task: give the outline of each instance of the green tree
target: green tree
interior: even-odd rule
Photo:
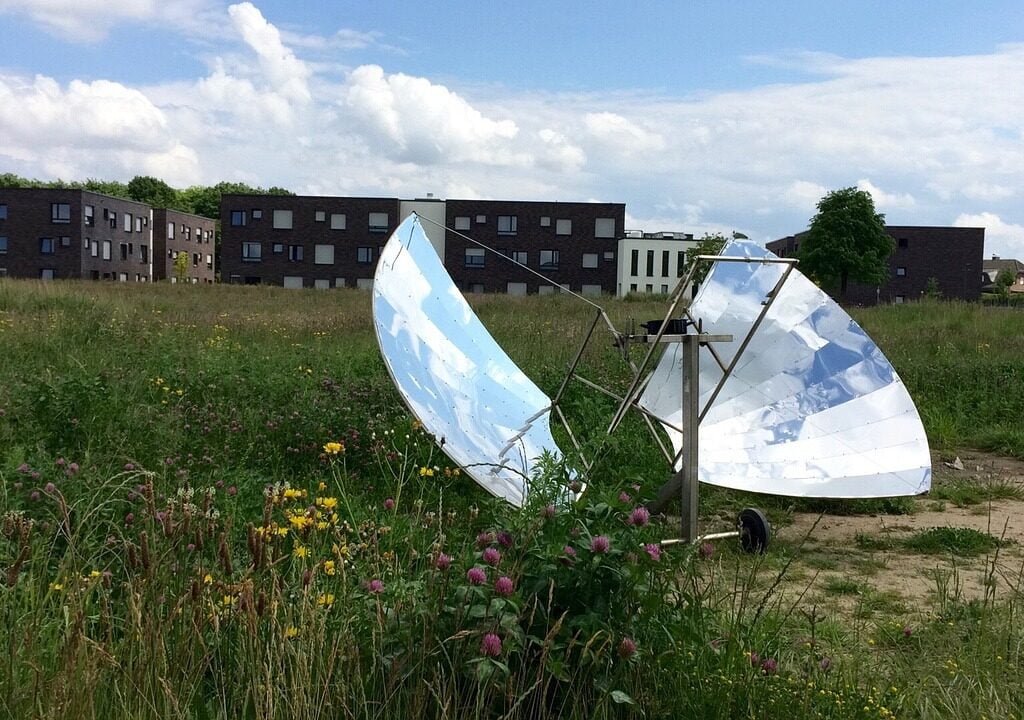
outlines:
[[[151,176],[135,176],[127,185],[127,189],[131,198],[137,201],[146,203],[155,208],[179,208],[178,192],[162,180]]]
[[[871,193],[850,187],[828,193],[817,204],[818,213],[811,219],[810,229],[802,239],[799,257],[801,270],[826,286],[838,287],[840,300],[845,298],[849,280],[878,286],[889,279],[888,260],[894,249],[893,239],[885,232],[884,215],[876,212]]]
[[[189,261],[189,257],[187,252],[181,251],[177,253],[174,262],[174,269],[177,280],[180,284],[185,282]]]
[[[1007,267],[998,271],[994,285],[997,293],[1001,297],[1006,297],[1009,293],[1009,288],[1016,282],[1016,273],[1014,268]]]
[[[701,255],[718,255],[726,243],[728,239],[720,233],[707,233],[698,240],[698,244],[686,252],[685,272],[689,272],[691,266],[696,258]],[[693,279],[694,285],[699,285],[710,270],[711,263],[704,263],[696,269]]]

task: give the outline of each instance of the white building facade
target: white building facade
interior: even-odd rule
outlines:
[[[672,292],[685,271],[687,254],[700,244],[691,234],[680,232],[664,232],[646,233],[635,230],[627,230],[624,238],[619,240],[618,255],[617,295],[621,297],[630,293],[653,294],[667,294]]]

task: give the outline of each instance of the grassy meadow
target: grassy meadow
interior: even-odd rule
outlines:
[[[981,601],[965,601],[943,585],[928,608],[877,607],[873,613],[825,617],[778,591],[802,548],[784,544],[763,557],[742,556],[729,542],[660,548],[674,528],[637,510],[665,479],[665,463],[635,417],[607,444],[601,437],[614,405],[576,384],[566,396],[565,412],[595,460],[590,489],[575,507],[561,507],[540,491],[522,512],[490,499],[450,463],[405,410],[388,377],[373,337],[368,293],[296,291],[259,287],[0,282],[0,717],[107,718],[675,717],[940,718],[1019,718],[1024,704],[1020,578],[996,577],[996,560],[1007,544],[990,535],[924,533],[901,553],[950,553],[966,547],[992,561],[992,591]],[[950,457],[966,446],[1024,458],[1024,313],[955,303],[925,302],[855,312],[914,394],[934,448]],[[470,300],[497,340],[541,388],[553,395],[593,318],[592,308],[571,298],[482,296]],[[870,514],[910,512],[911,502],[806,503],[706,489],[701,510],[710,525],[746,504],[764,506],[775,521],[798,509]],[[630,373],[604,333],[593,342],[581,369],[589,379],[624,388]],[[605,300],[618,328],[661,316],[663,299]],[[834,580],[828,590],[836,596],[858,593],[856,582]],[[564,469],[551,463],[540,483],[559,478]]]

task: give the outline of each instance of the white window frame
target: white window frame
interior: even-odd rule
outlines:
[[[319,265],[334,265],[335,250],[335,246],[332,244],[314,244],[314,264]]]
[[[330,216],[330,230],[347,230],[347,216],[343,213],[332,213]]]
[[[275,229],[293,229],[293,210],[273,209],[272,228]]]

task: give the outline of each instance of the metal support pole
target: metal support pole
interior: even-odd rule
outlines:
[[[657,498],[648,505],[650,512],[659,513],[675,496],[681,499],[681,537],[687,542],[694,542],[698,536],[699,483],[698,478],[699,416],[699,361],[700,335],[685,335],[680,338],[682,345],[682,355],[681,359],[683,370],[682,401],[683,419],[681,430],[681,447],[682,468],[671,477],[659,491]]]
[[[682,429],[683,465],[681,472],[683,476],[681,490],[681,536],[692,542],[696,541],[698,528],[698,490],[699,400],[699,348],[698,337],[688,335],[683,338],[682,349],[682,357],[684,372],[682,394],[682,405],[685,416]]]

